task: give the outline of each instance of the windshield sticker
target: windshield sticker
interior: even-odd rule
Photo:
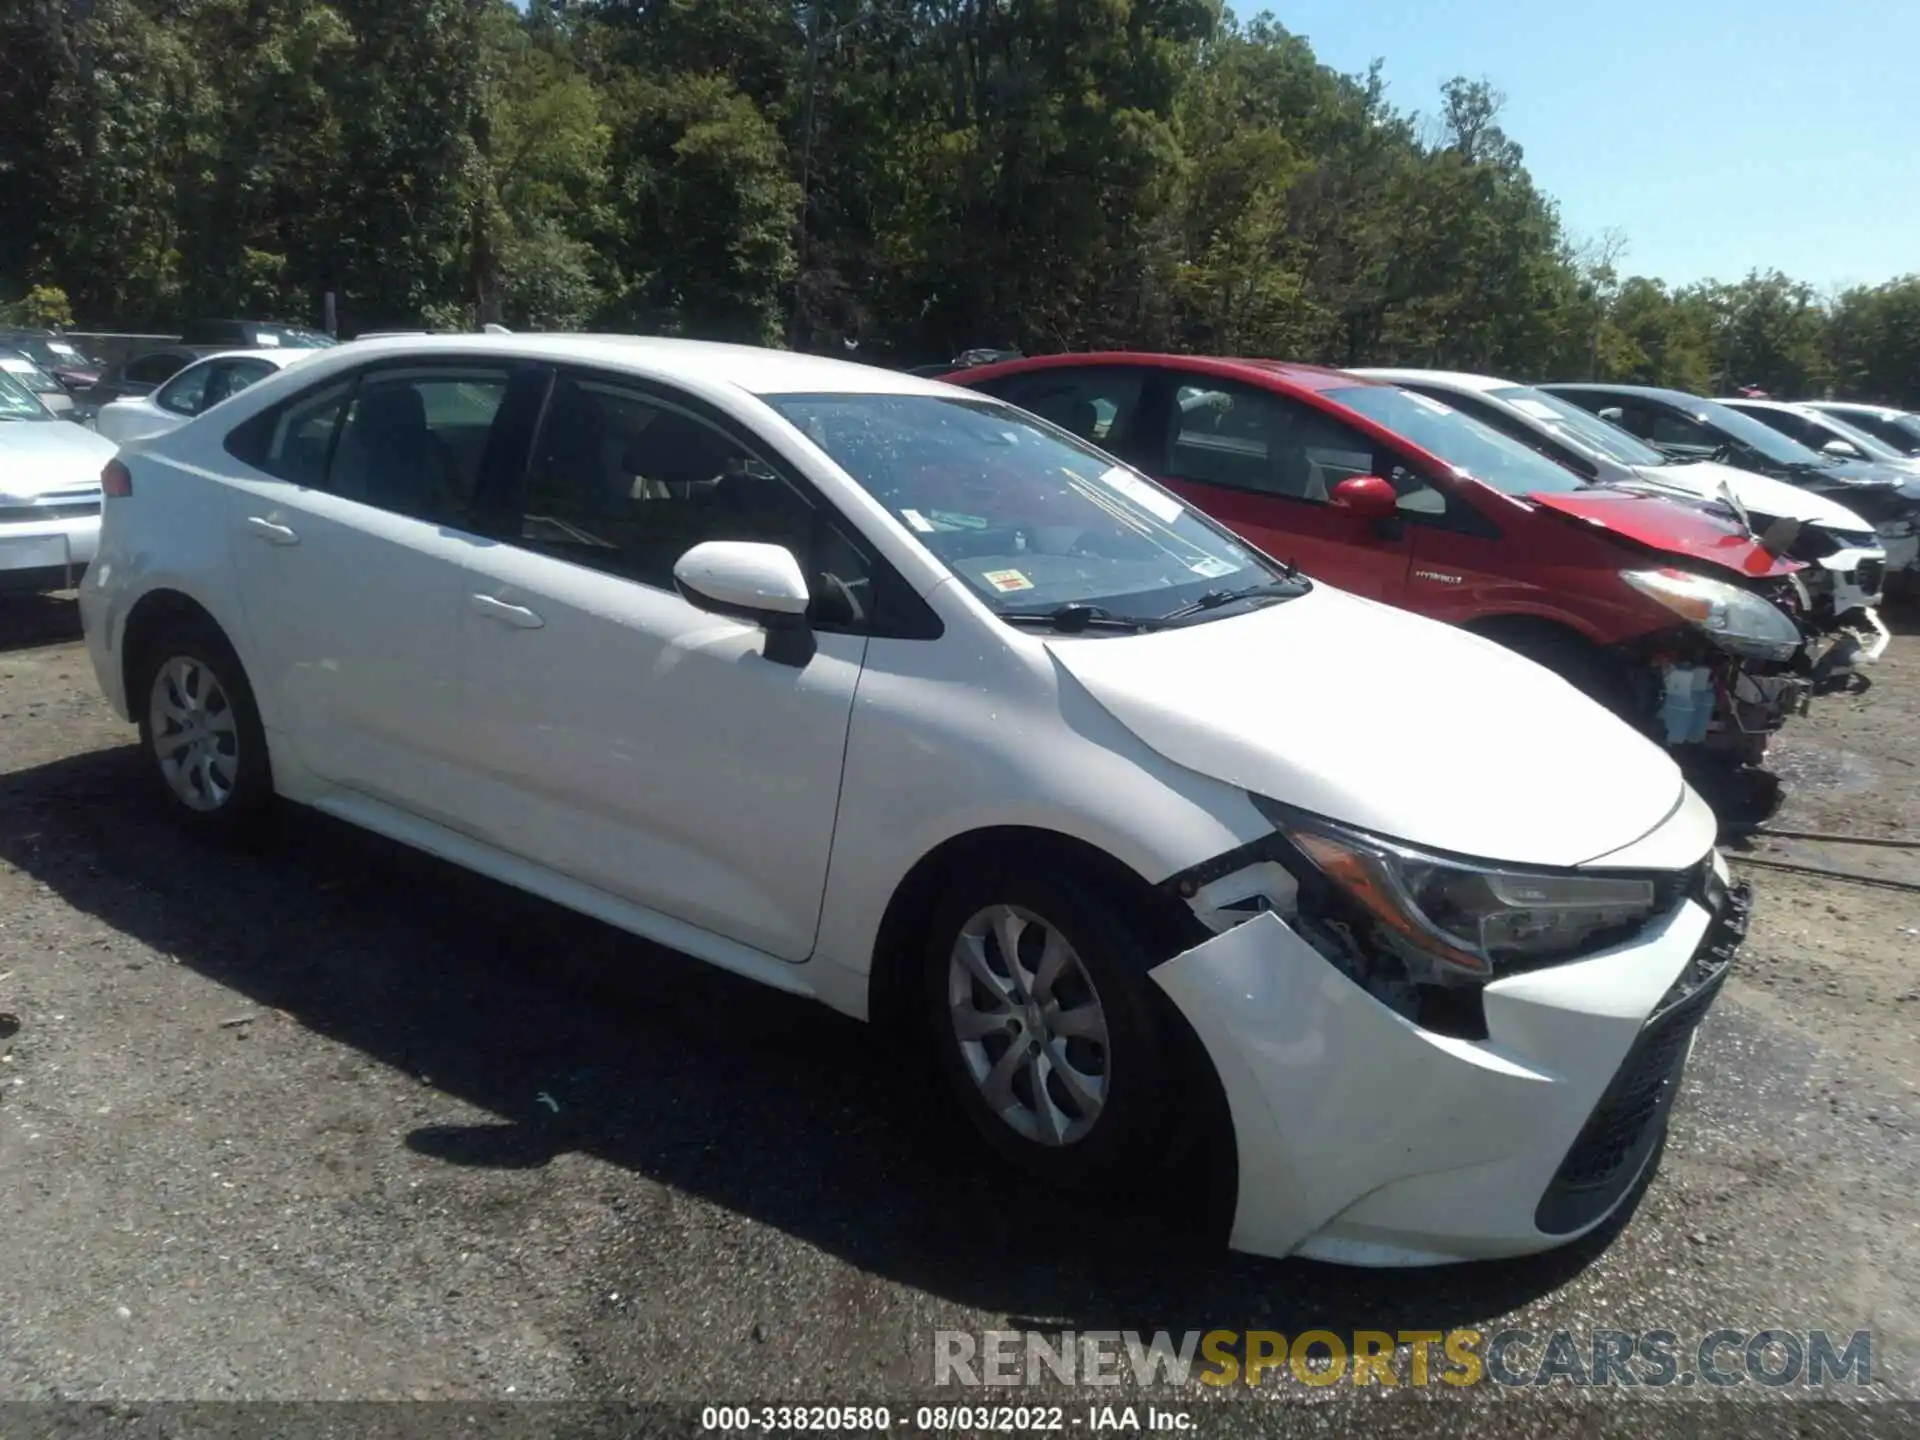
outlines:
[[[1452,413],[1451,408],[1422,394],[1409,391],[1406,395],[1415,403],[1437,415],[1447,415]]]
[[[257,334],[255,343],[261,348],[276,348],[280,346],[280,336],[268,333]]]
[[[1184,506],[1156,489],[1124,468],[1115,466],[1100,475],[1101,482],[1156,518],[1162,523],[1171,525],[1184,514]]]
[[[986,529],[990,524],[986,517],[942,510],[930,510],[925,513],[926,517],[937,525],[969,529]]]
[[[1231,562],[1213,557],[1205,557],[1188,562],[1188,568],[1194,573],[1207,578],[1218,578],[1235,573],[1240,567]]]
[[[984,572],[982,577],[999,592],[1006,593],[1034,589],[1033,583],[1020,570],[1006,569]]]
[[[1515,409],[1531,417],[1549,422],[1560,422],[1563,418],[1551,406],[1543,402],[1529,398],[1516,398],[1507,402]]]
[[[910,508],[901,510],[902,516],[914,531],[921,533],[930,533],[934,531],[935,526],[916,510]]]

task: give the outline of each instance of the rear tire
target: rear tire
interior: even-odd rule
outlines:
[[[210,622],[192,617],[169,620],[144,642],[130,672],[129,704],[136,712],[142,745],[157,791],[175,817],[191,830],[215,839],[230,839],[252,830],[268,810],[273,792],[266,737],[245,671],[226,637]]]
[[[1156,961],[1112,908],[1075,877],[1024,873],[1005,865],[963,875],[937,906],[927,929],[922,960],[921,1012],[948,1087],[976,1130],[997,1152],[1023,1171],[1050,1184],[1079,1187],[1102,1181],[1134,1180],[1158,1163],[1169,1094],[1176,1093],[1169,1045],[1154,1011],[1147,972]]]

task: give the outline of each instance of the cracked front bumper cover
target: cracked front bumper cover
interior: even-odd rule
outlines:
[[[1418,1265],[1523,1254],[1562,1244],[1602,1222],[1630,1190],[1656,1149],[1683,1062],[1645,1038],[1673,1012],[1688,1038],[1719,987],[1692,987],[1683,1013],[1663,1008],[1726,935],[1701,898],[1689,898],[1638,940],[1589,958],[1494,981],[1484,991],[1488,1039],[1470,1040],[1425,1031],[1348,980],[1276,915],[1266,912],[1165,962],[1151,973],[1206,1045],[1228,1099],[1240,1177],[1230,1240],[1235,1249],[1364,1265]],[[1628,1121],[1623,1102],[1604,1124],[1601,1111],[1629,1069],[1642,1076],[1630,1099],[1656,1098],[1619,1161],[1600,1179],[1589,1127]],[[1557,1186],[1581,1194],[1578,1206],[1549,1205]]]

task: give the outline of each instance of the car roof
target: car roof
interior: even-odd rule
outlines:
[[[1808,401],[1803,403],[1814,409],[1839,412],[1861,412],[1883,417],[1893,417],[1913,413],[1896,406],[1859,402],[1833,401]]]
[[[1734,407],[1761,408],[1792,413],[1801,411],[1808,407],[1799,402],[1791,402],[1753,397],[1717,397],[1717,403],[1725,404]]]
[[[1518,386],[1522,383],[1511,379],[1449,370],[1391,367],[1358,367],[1346,373],[1390,383],[1409,381],[1429,383],[1446,388],[1476,393],[1485,393]]]
[[[212,347],[196,355],[195,364],[216,360],[236,358],[261,359],[281,369],[296,359],[327,352],[317,347],[268,346],[264,347]]]
[[[1073,352],[1024,358],[967,368],[963,373],[969,386],[978,379],[1080,365],[1126,365],[1177,370],[1257,383],[1277,381],[1301,390],[1321,391],[1380,383],[1348,371],[1315,365],[1258,358],[1205,356],[1147,352],[1110,351],[1106,352]]]
[[[373,359],[450,354],[468,357],[483,355],[605,365],[671,379],[729,387],[757,395],[810,393],[956,395],[956,387],[869,364],[753,346],[655,336],[567,333],[559,334],[515,333],[394,336],[353,340],[313,354],[323,358],[329,373]]]
[[[1598,382],[1567,381],[1541,383],[1534,387],[1550,392],[1573,390],[1654,399],[1676,404],[1697,404],[1702,397],[1669,388]]]

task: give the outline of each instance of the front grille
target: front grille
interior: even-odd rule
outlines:
[[[1626,1190],[1663,1134],[1666,1118],[1679,1088],[1692,1035],[1724,983],[1745,933],[1752,903],[1748,886],[1725,887],[1709,869],[1696,883],[1694,898],[1710,905],[1715,917],[1686,967],[1649,1018],[1543,1194],[1536,1209],[1535,1224],[1545,1234],[1567,1234],[1582,1228],[1604,1214]]]

